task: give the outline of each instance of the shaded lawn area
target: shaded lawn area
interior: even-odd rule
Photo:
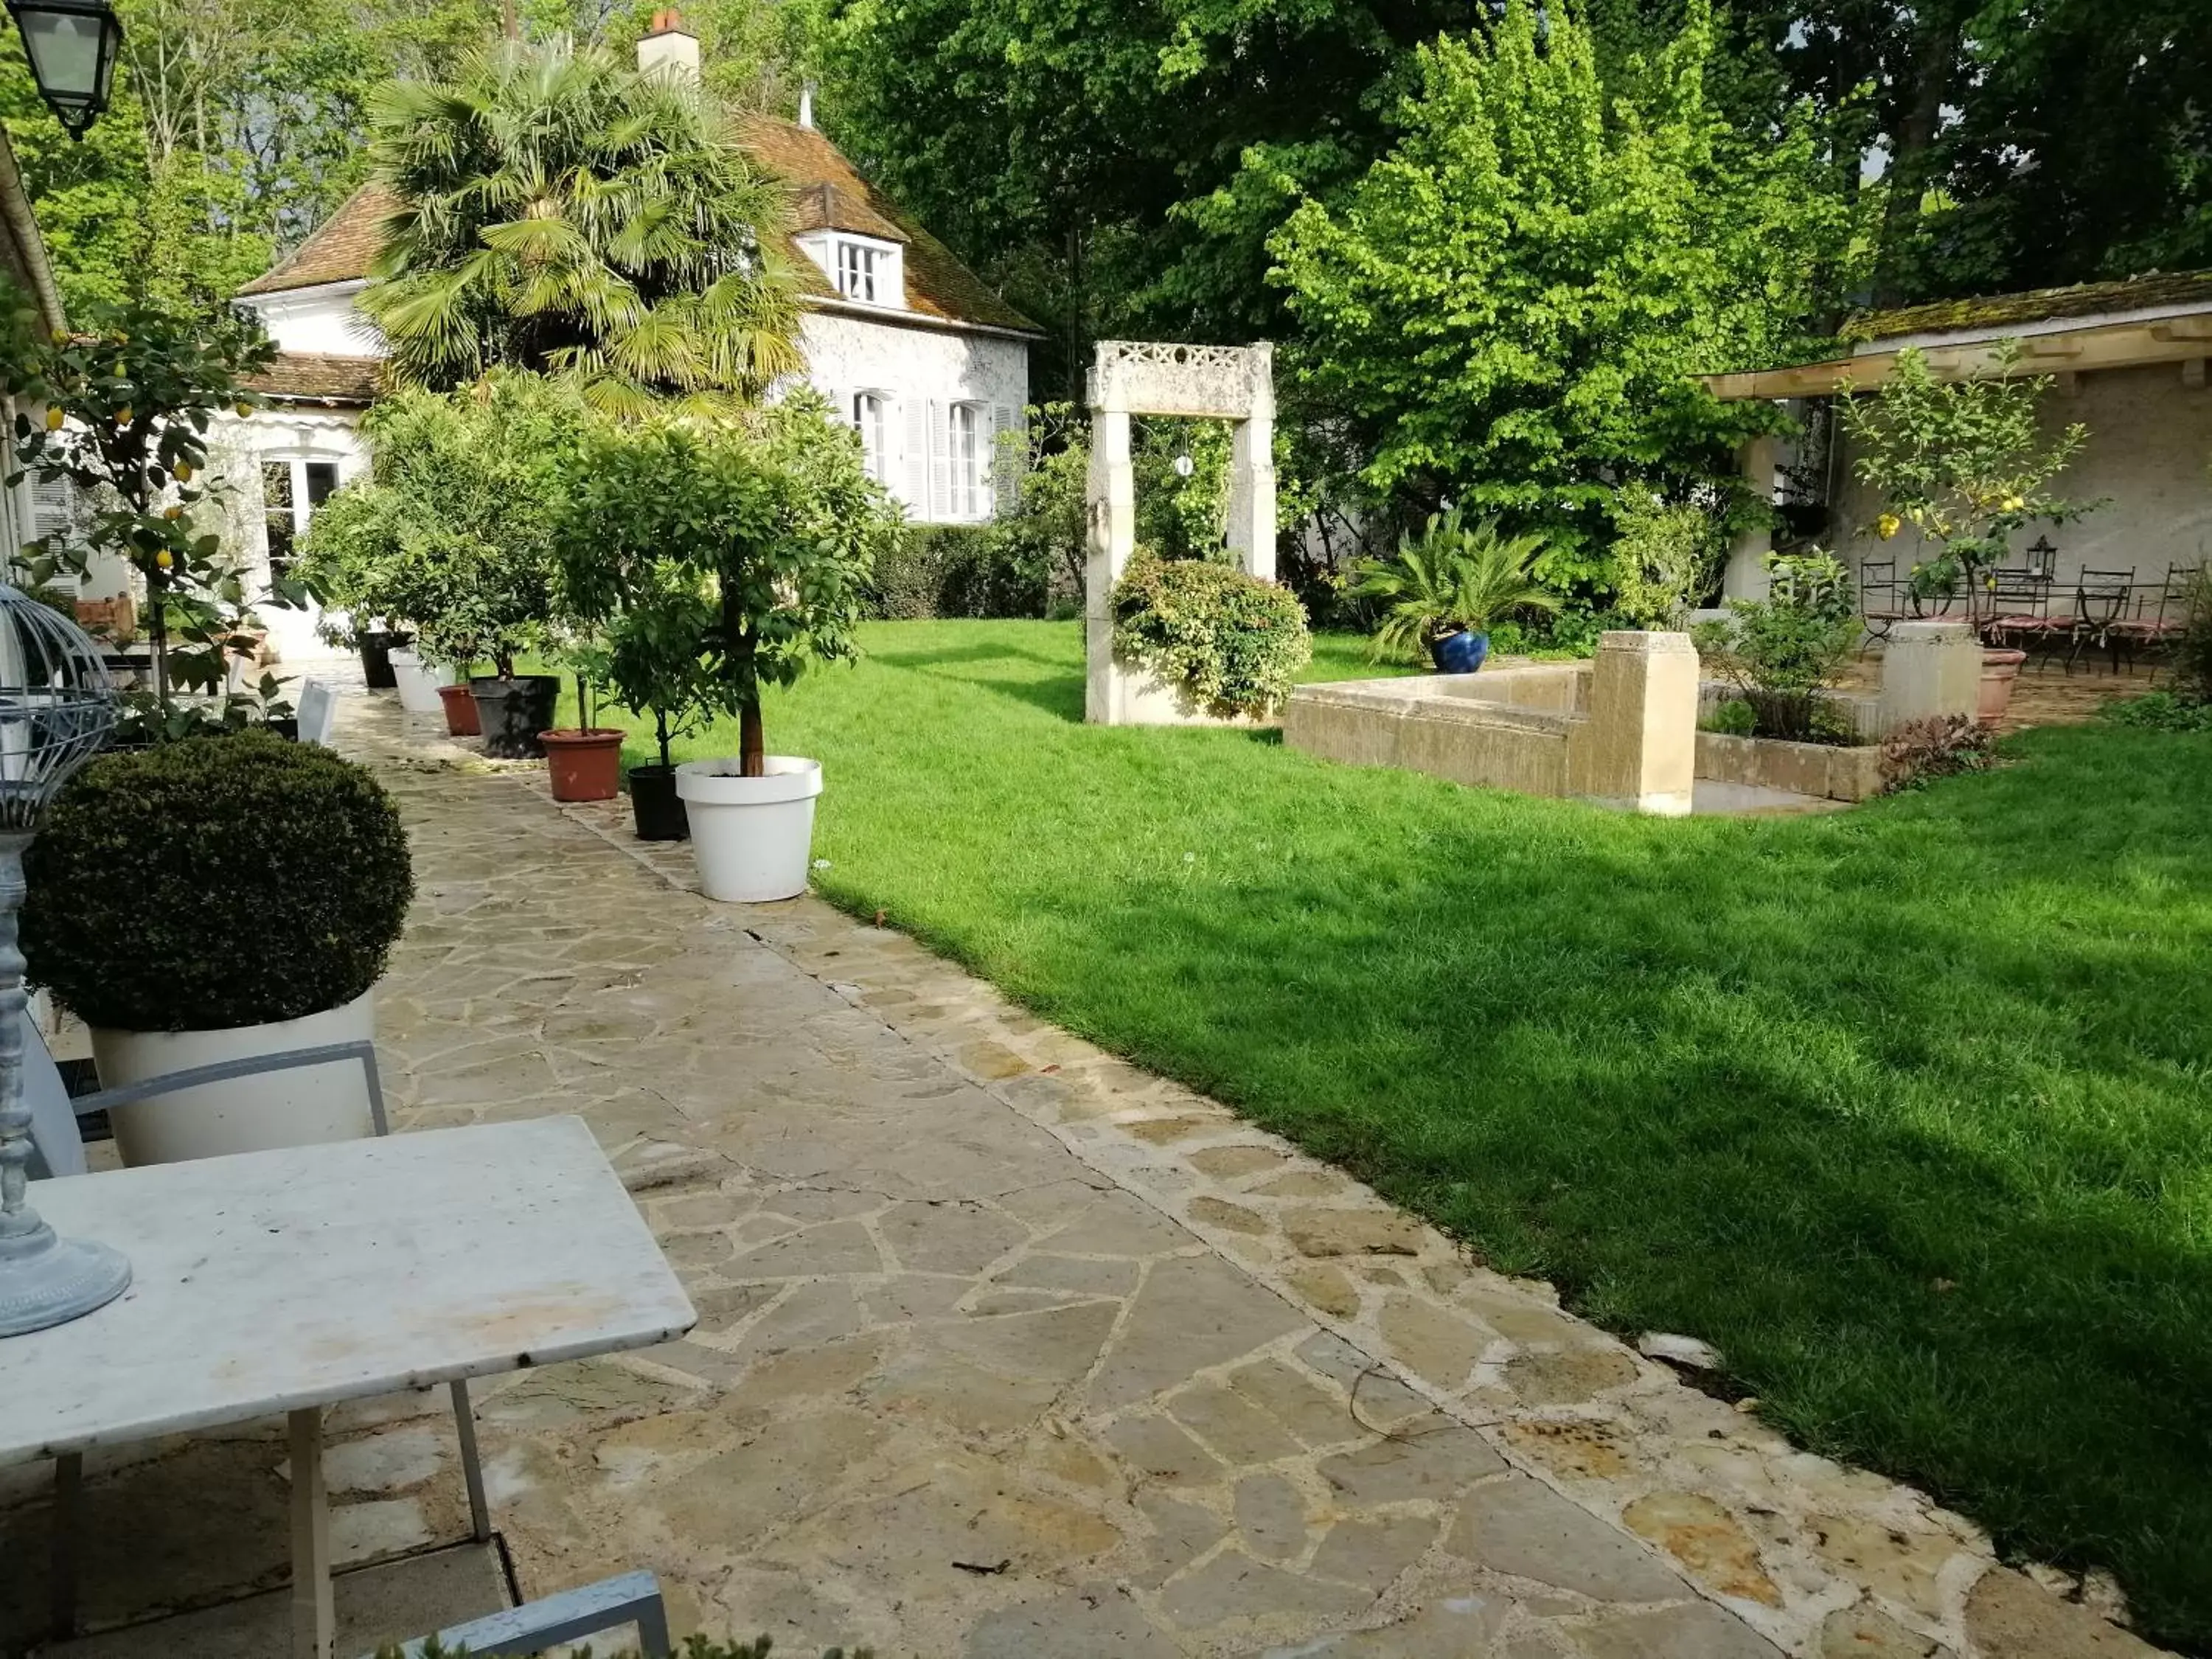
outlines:
[[[2034,1558],[2118,1569],[2147,1633],[2212,1652],[2212,739],[2089,727],[2027,733],[2004,769],[1832,817],[1668,823],[1309,760],[1262,733],[1085,728],[1078,624],[941,623],[873,626],[861,666],[818,673],[768,708],[769,747],[824,761],[817,885],[836,902],[890,918],[1060,1024],[1236,1105],[1433,1219],[1503,1270],[1553,1277],[1577,1309],[1620,1330],[1680,1330],[1717,1343],[1767,1416],[1806,1445],[1918,1483]],[[1316,672],[1331,678],[1374,672],[1343,641]],[[690,740],[686,753],[735,752],[734,732]]]

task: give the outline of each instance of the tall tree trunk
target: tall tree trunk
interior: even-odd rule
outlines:
[[[1067,333],[1069,401],[1079,409],[1083,406],[1085,396],[1086,366],[1083,349],[1085,330],[1085,277],[1082,232],[1072,227],[1067,235],[1069,302]]]
[[[1944,100],[1954,72],[1961,41],[1961,23],[1948,7],[1932,7],[1915,32],[1912,96],[1892,137],[1888,187],[1878,253],[1874,297],[1878,307],[1899,304],[1906,295],[1908,242],[1929,179]]]
[[[507,41],[519,41],[521,36],[515,0],[501,0],[502,37]]]

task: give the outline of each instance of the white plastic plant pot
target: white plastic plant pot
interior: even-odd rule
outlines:
[[[374,1130],[365,1073],[358,1060],[348,1060],[198,1085],[112,1109],[110,1116],[118,1150],[126,1166],[179,1162],[228,1154],[366,1138]],[[94,1028],[89,1035],[100,1085],[106,1089],[207,1065],[334,1043],[374,1039],[374,989],[337,1008],[286,1021],[217,1030],[142,1032]]]
[[[720,902],[757,902],[793,898],[806,890],[816,800],[823,788],[821,765],[810,758],[765,757],[765,775],[744,777],[737,757],[684,763],[676,768],[676,786],[689,817],[691,842],[702,889],[708,897]]]
[[[455,672],[449,667],[426,664],[412,648],[400,647],[389,653],[399,701],[406,714],[441,717],[444,711],[438,688],[456,683]]]

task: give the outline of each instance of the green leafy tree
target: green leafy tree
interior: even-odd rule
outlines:
[[[496,366],[578,372],[594,403],[635,415],[672,396],[707,409],[755,399],[778,377],[799,372],[796,295],[777,248],[787,208],[781,187],[751,168],[713,100],[664,77],[645,78],[605,49],[557,39],[541,46],[508,41],[474,58],[453,83],[391,82],[374,99],[374,172],[399,198],[362,304],[392,343],[393,370],[404,382],[446,390]]]
[[[1730,599],[1726,619],[1699,624],[1692,634],[1703,660],[1738,687],[1753,713],[1755,734],[1791,740],[1849,738],[1826,719],[1820,691],[1834,684],[1856,649],[1862,627],[1849,574],[1832,555],[1819,550],[1802,555],[1768,555],[1764,562],[1771,580],[1769,595],[1759,600]]]
[[[1920,349],[1906,347],[1882,385],[1870,396],[1841,398],[1841,424],[1854,452],[1853,471],[1884,500],[1884,512],[1860,531],[1887,540],[1908,523],[1934,548],[1934,557],[1914,565],[1911,580],[1918,592],[1948,592],[1964,578],[1971,599],[2006,555],[2012,533],[2038,519],[2062,522],[2081,516],[2097,505],[2062,498],[2049,488],[2087,440],[2087,425],[2075,422],[2046,438],[2038,415],[2051,377],[2019,375],[2020,346],[2006,341],[1986,373],[1953,380],[1939,380]]]
[[[562,586],[579,616],[605,627],[618,656],[629,647],[628,667],[615,671],[620,694],[658,712],[737,715],[744,775],[762,775],[766,755],[761,697],[765,686],[791,684],[810,663],[853,657],[867,581],[898,520],[880,485],[867,476],[856,436],[831,422],[821,400],[803,393],[738,421],[695,422],[657,416],[637,422],[602,420],[592,428],[559,526]]]
[[[218,413],[252,406],[239,383],[274,355],[256,319],[228,309],[207,316],[180,316],[143,304],[87,304],[72,333],[42,334],[28,301],[11,287],[0,295],[0,323],[9,343],[0,356],[0,388],[21,403],[46,408],[42,424],[19,412],[14,428],[19,470],[7,480],[11,486],[27,477],[69,482],[88,504],[82,532],[52,534],[13,556],[34,585],[58,574],[82,576],[96,557],[125,562],[144,585],[155,703],[163,720],[177,712],[173,695],[180,688],[211,695],[225,685],[230,657],[251,653],[256,642],[240,630],[252,599],[238,556],[204,521],[216,520],[224,482],[209,473],[209,431]]]
[[[1739,520],[1762,509],[1745,499],[1732,458],[1736,441],[1774,415],[1765,406],[1720,404],[1691,379],[1696,372],[1778,358],[1797,343],[1814,299],[1814,274],[1843,258],[1849,227],[1806,131],[1790,129],[1755,144],[1732,140],[1703,90],[1713,33],[1703,0],[1655,62],[1636,68],[1633,97],[1608,100],[1590,35],[1570,9],[1510,0],[1488,34],[1443,37],[1418,54],[1419,88],[1401,106],[1402,137],[1340,205],[1308,200],[1273,240],[1280,280],[1306,332],[1294,359],[1304,387],[1358,433],[1366,460],[1358,481],[1377,496],[1431,507],[1447,498],[1546,533],[1551,544],[1539,574],[1587,591],[1604,582],[1610,504],[1625,480],[1639,480],[1677,498],[1705,489]]]
[[[513,678],[519,654],[552,643],[557,634],[553,547],[562,494],[582,451],[586,410],[579,387],[567,379],[501,371],[458,393],[441,394],[410,388],[379,403],[363,422],[373,453],[369,476],[339,490],[319,512],[301,544],[295,573],[322,605],[348,611],[357,626],[375,619],[409,626],[431,657],[464,667],[489,659],[502,678]]]

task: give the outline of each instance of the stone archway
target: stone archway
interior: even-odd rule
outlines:
[[[1272,458],[1273,421],[1272,344],[1233,347],[1117,341],[1099,341],[1087,384],[1091,421],[1085,594],[1086,721],[1107,724],[1187,723],[1200,718],[1177,710],[1144,672],[1115,663],[1112,648],[1112,592],[1136,544],[1134,474],[1130,449],[1132,416],[1144,415],[1223,419],[1233,424],[1227,542],[1240,569],[1271,582],[1275,574],[1275,477]]]

